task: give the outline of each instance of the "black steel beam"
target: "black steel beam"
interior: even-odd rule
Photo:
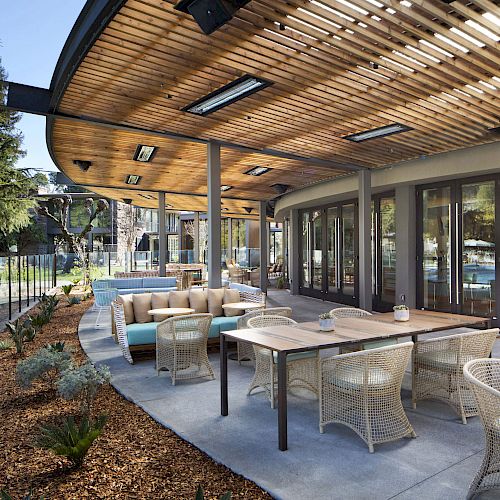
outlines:
[[[52,92],[47,89],[11,82],[2,82],[7,85],[7,98],[6,107],[18,111],[41,115],[47,115],[50,111],[50,103],[52,96]]]

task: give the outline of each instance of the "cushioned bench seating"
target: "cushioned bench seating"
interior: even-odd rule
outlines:
[[[172,277],[155,277],[133,278],[112,278],[104,280],[98,280],[98,282],[106,282],[110,288],[114,288],[118,289],[120,295],[129,294],[136,294],[152,292],[167,292],[177,290],[176,278],[171,276]]]
[[[113,332],[126,332],[126,342],[117,338],[126,351],[140,350],[156,346],[156,327],[165,317],[152,316],[148,314],[148,310],[166,308],[189,308],[194,309],[196,313],[211,313],[213,317],[209,332],[209,338],[217,339],[222,331],[236,330],[238,320],[246,311],[226,310],[222,308],[222,304],[244,301],[261,302],[265,303],[265,296],[260,289],[240,284],[231,284],[229,288],[211,289],[193,288],[189,290],[164,292],[149,292],[120,294],[116,300],[123,305],[125,324],[117,325]]]

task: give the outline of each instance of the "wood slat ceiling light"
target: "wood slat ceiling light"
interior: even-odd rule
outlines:
[[[458,0],[449,4],[440,1],[350,0],[253,0],[237,12],[232,20],[210,36],[204,35],[191,17],[175,10],[173,0],[127,0],[81,61],[59,103],[58,112],[161,132],[166,131],[203,139],[231,142],[257,149],[270,148],[299,155],[376,168],[419,157],[496,141],[499,137],[488,130],[499,125],[500,8],[489,0]],[[56,119],[52,140],[57,161],[73,180],[91,179],[99,185],[121,186],[126,174],[140,172],[142,188],[206,195],[206,145],[107,129]],[[277,195],[271,184],[284,183],[294,189],[344,173],[340,170],[222,148],[222,183],[233,186],[226,196],[264,201]],[[197,116],[181,111],[184,107],[247,73],[271,81],[273,85],[206,116]],[[354,144],[343,137],[398,122],[413,129],[407,132]],[[153,162],[138,165],[131,159],[138,143],[159,146]],[[256,165],[268,166],[274,169],[264,176],[251,178],[241,172]],[[71,164],[75,157],[92,161],[94,166],[85,174]]]

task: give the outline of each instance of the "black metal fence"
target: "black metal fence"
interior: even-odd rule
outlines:
[[[54,254],[46,254],[42,255],[20,255],[0,257],[0,318],[11,320],[13,316],[16,312],[21,312],[24,307],[28,307],[44,293],[56,286],[56,276],[55,272],[56,260]]]

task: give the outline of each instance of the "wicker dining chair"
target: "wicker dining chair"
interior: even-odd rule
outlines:
[[[350,427],[367,443],[370,453],[374,453],[374,444],[397,440],[406,436],[417,437],[407,417],[402,405],[400,392],[404,374],[413,346],[412,341],[401,344],[323,358],[320,362],[320,387],[319,408],[320,412],[319,425],[320,432],[324,434],[324,426],[330,423],[339,423]]]
[[[126,325],[123,304],[118,302],[115,299],[112,303],[113,315],[116,331],[116,336],[124,357],[130,364],[134,363],[130,350],[128,342],[127,330]]]
[[[248,328],[247,322],[251,318],[266,315],[276,315],[290,318],[292,314],[292,309],[289,307],[274,307],[276,308],[259,309],[251,311],[238,318],[237,323],[237,330]],[[255,356],[252,343],[240,341],[237,344],[237,358],[239,363],[244,360],[248,360],[255,361]]]
[[[484,457],[481,465],[469,488],[467,500],[473,498],[477,493],[493,489],[500,489],[500,359],[492,359],[485,358],[469,361],[464,367],[464,376],[475,397],[483,426],[486,444]]]
[[[449,404],[461,418],[463,425],[467,423],[467,417],[478,415],[477,406],[471,391],[465,382],[463,371],[464,366],[468,361],[489,356],[499,330],[500,329],[479,330],[467,333],[453,335],[416,342],[413,354],[412,399],[413,408],[416,408],[416,401],[426,399],[437,399]]]
[[[319,353],[317,350],[304,352],[295,353],[287,355],[287,387],[298,386],[308,389],[318,395],[318,367]],[[253,345],[255,357],[255,373],[248,390],[247,394],[250,395],[253,390],[259,387],[264,389],[270,400],[271,408],[275,408],[275,399],[276,395],[275,386],[277,383],[277,353],[268,349]],[[276,326],[292,326],[297,324],[295,321],[287,317],[275,315],[261,315],[247,320],[247,324],[249,328],[258,328]]]
[[[102,311],[110,311],[112,302],[116,299],[119,293],[119,290],[114,288],[108,288],[106,289],[99,289],[94,291],[94,307],[98,312],[95,324],[96,329],[101,327],[99,322],[101,315]]]
[[[216,378],[208,358],[207,349],[207,343],[209,331],[213,316],[212,314],[194,314],[192,315],[178,316],[167,319],[157,325],[156,336],[156,368],[158,375],[163,368],[168,369],[172,384],[175,385],[177,380],[181,380],[204,377]]]

